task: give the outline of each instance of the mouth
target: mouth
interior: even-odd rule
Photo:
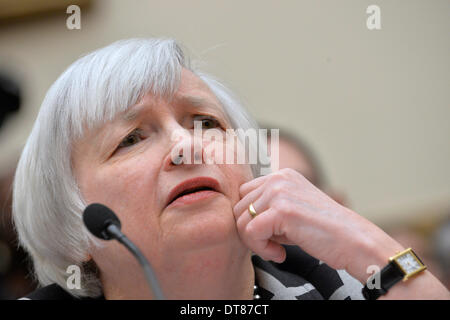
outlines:
[[[186,180],[174,187],[171,191],[169,195],[166,207],[173,204],[187,204],[199,201],[203,199],[208,198],[220,192],[221,192],[219,183],[216,179],[209,177],[198,177]]]

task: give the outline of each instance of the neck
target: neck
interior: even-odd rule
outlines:
[[[154,267],[166,299],[174,300],[185,299],[202,300],[206,299],[223,300],[238,300],[253,299],[254,271],[249,250],[241,250],[234,248],[225,253],[221,248],[211,248],[183,254],[179,254],[175,257],[168,257],[163,265]],[[123,272],[116,272],[112,279],[102,275],[103,291],[106,299],[154,299],[140,270],[133,270],[131,278],[123,276]],[[132,269],[139,268],[136,262]]]

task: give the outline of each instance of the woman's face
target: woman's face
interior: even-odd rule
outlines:
[[[206,85],[190,71],[183,69],[180,86],[172,101],[157,99],[149,94],[114,120],[99,128],[87,133],[84,138],[74,144],[73,161],[75,175],[82,194],[87,203],[98,202],[110,207],[118,216],[122,223],[122,231],[139,246],[157,270],[170,272],[183,264],[186,257],[199,253],[232,249],[238,254],[247,251],[239,240],[232,209],[239,200],[239,185],[253,178],[249,165],[225,164],[206,164],[204,151],[202,164],[175,164],[171,161],[174,150],[194,146],[193,135],[194,121],[202,121],[203,133],[214,128],[225,136],[225,130],[231,126],[218,101]],[[177,201],[167,205],[171,191],[181,182],[197,177],[209,177],[217,180],[219,192],[211,192],[205,197],[192,197],[184,201]],[[132,259],[116,242],[108,242],[103,250],[94,250],[91,254],[102,272],[112,272],[118,268],[126,267]],[[207,148],[207,141],[199,139],[201,151]],[[224,152],[229,152],[227,143],[223,141]]]

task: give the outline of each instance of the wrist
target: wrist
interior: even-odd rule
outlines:
[[[410,279],[404,282],[402,281],[393,286],[385,295],[380,296],[379,300],[415,300],[419,299],[432,300],[450,300],[450,293],[440,281],[426,269],[425,271]]]
[[[426,266],[414,252],[410,247],[409,249],[397,251],[395,255],[391,257],[381,271],[374,270],[377,274],[374,279],[376,283],[378,277],[378,287],[373,287],[374,283],[371,279],[363,290],[363,295],[368,299],[448,299],[449,295],[448,291],[430,272],[426,270]]]
[[[358,262],[351,265],[347,271],[364,285],[373,274],[382,270],[389,262],[389,258],[401,251],[406,250],[403,246],[393,239],[386,235],[387,237],[383,239],[373,240],[372,239],[363,241],[360,245],[360,251]]]

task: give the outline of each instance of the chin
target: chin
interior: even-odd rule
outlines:
[[[183,208],[183,210],[178,212],[172,212],[170,219],[165,221],[171,223],[170,232],[166,236],[165,243],[169,242],[172,249],[179,250],[187,250],[204,249],[208,247],[216,247],[222,245],[231,245],[234,241],[239,240],[231,205],[228,199],[224,197],[218,199],[211,205],[194,206]]]

